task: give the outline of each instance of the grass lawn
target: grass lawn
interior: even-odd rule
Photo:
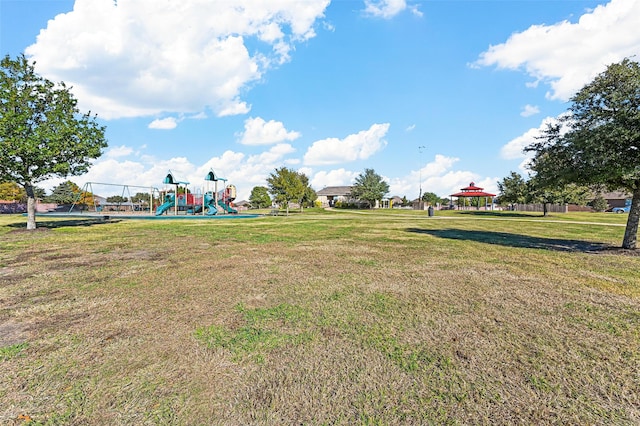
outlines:
[[[308,213],[240,220],[157,221],[112,219],[108,221],[38,218],[39,229],[28,233],[23,216],[0,216],[0,424],[177,424],[313,424],[640,424],[640,252],[619,250],[627,215],[574,213],[547,217],[521,213],[439,212],[431,219],[422,211],[316,211]]]

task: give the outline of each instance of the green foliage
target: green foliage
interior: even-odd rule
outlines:
[[[499,204],[523,204],[527,202],[528,194],[528,188],[527,183],[520,174],[512,171],[509,176],[505,177],[502,181],[498,182],[499,196]]]
[[[619,63],[610,65],[591,82],[582,88],[573,98],[569,113],[563,116],[558,124],[550,124],[540,139],[525,149],[535,154],[530,167],[536,174],[538,187],[557,187],[569,183],[585,185],[602,185],[611,189],[626,189],[634,194],[623,241],[623,248],[635,248],[640,215],[640,64],[627,58]]]
[[[131,197],[131,202],[136,203],[144,204],[148,204],[150,200],[150,194],[148,193],[139,192],[132,196]]]
[[[91,164],[91,160],[99,157],[107,144],[104,134],[105,128],[97,124],[95,116],[80,113],[77,107],[77,101],[64,83],[56,84],[36,74],[33,66],[23,54],[14,60],[7,56],[0,62],[0,143],[2,147],[0,151],[0,181],[14,181],[25,189],[28,200],[28,212],[27,229],[36,228],[35,216],[34,185],[51,177],[63,177],[79,175],[85,173]]]
[[[251,202],[251,208],[257,209],[261,208],[265,208],[271,206],[271,199],[268,192],[268,188],[263,186],[257,186],[252,189],[249,199],[250,204]]]
[[[595,211],[599,212],[603,212],[607,210],[609,206],[607,200],[600,194],[598,194],[589,204]]]
[[[423,201],[433,206],[442,202],[442,199],[436,194],[432,192],[425,192],[422,196],[422,201]]]
[[[78,200],[81,190],[78,185],[71,181],[66,181],[53,188],[51,195],[47,196],[45,200],[50,203],[65,204],[72,204]]]
[[[110,203],[123,203],[128,201],[128,199],[129,198],[118,195],[114,195],[116,196],[110,196],[106,198],[106,201]]]
[[[350,194],[352,198],[366,202],[371,209],[375,206],[376,201],[381,200],[389,191],[389,186],[380,175],[376,174],[373,169],[365,169],[365,171],[358,176],[355,181]]]
[[[542,182],[535,176],[527,182],[527,197],[526,202],[533,203],[542,203],[544,206],[544,214],[547,215],[547,204],[565,204],[586,205],[587,201],[591,194],[590,188],[582,185],[572,183],[561,185],[550,185]]]
[[[14,182],[2,182],[0,185],[0,200],[11,201],[22,202],[26,201],[26,192],[19,185]]]
[[[305,200],[312,204],[316,198],[315,193],[309,186],[308,181],[308,177],[302,173],[300,173],[282,166],[280,169],[276,169],[267,179],[269,192],[273,195],[275,201],[286,207],[288,215],[289,202],[295,201],[300,205],[301,209]]]
[[[300,201],[301,206],[310,207],[314,207],[314,203],[317,199],[317,193],[313,190],[309,184],[309,180],[307,176],[301,173],[300,174],[300,178],[302,182],[305,187],[305,190],[301,200]]]

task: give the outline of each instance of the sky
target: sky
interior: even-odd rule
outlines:
[[[71,86],[81,112],[97,114],[99,124],[106,126],[108,147],[85,175],[69,178],[80,186],[92,182],[163,188],[163,179],[169,171],[193,190],[205,186],[204,178],[210,170],[237,187],[238,199],[248,199],[254,186],[267,186],[266,177],[282,166],[305,173],[315,191],[328,186],[349,185],[366,169],[373,169],[390,184],[389,196],[417,198],[422,191],[445,197],[472,183],[498,194],[497,182],[514,171],[527,176],[524,147],[533,141],[540,130],[570,107],[570,98],[608,65],[628,57],[640,61],[640,0],[269,0],[0,0],[0,54],[14,57],[24,53],[42,77]],[[51,179],[38,185],[49,190],[65,179]]]

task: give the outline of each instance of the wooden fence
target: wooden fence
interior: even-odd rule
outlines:
[[[544,212],[544,205],[540,203],[541,204],[514,204],[513,206],[515,211],[532,212]],[[567,204],[547,204],[547,211],[550,213],[566,213],[570,210]]]

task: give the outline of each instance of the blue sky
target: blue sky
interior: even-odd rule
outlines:
[[[197,188],[210,168],[238,187],[238,199],[247,199],[253,186],[264,185],[273,169],[284,166],[305,172],[315,190],[334,185],[349,185],[366,168],[372,168],[390,183],[390,194],[417,198],[420,189],[446,196],[473,182],[489,191],[497,191],[497,181],[515,170],[526,175],[523,147],[533,140],[539,129],[567,109],[569,98],[609,64],[640,55],[640,2],[633,0],[493,0],[385,1],[363,0],[198,1],[116,0],[0,0],[0,53],[14,57],[23,52],[36,64],[36,71],[51,80],[72,86],[82,112],[94,111],[105,126],[109,147],[86,175],[71,178],[81,186],[87,181],[159,187],[168,170]],[[48,189],[61,181],[52,179],[40,185]]]

